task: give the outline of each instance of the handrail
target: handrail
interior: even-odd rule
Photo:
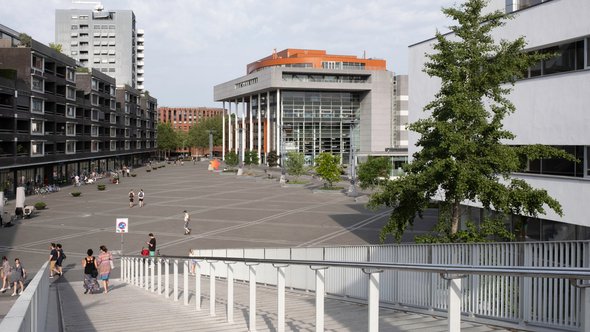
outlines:
[[[187,259],[213,261],[279,264],[296,265],[341,267],[367,269],[388,270],[392,269],[419,272],[425,272],[449,274],[490,275],[494,275],[553,278],[568,279],[577,279],[590,280],[590,269],[586,268],[555,268],[547,267],[497,266],[446,264],[395,263],[379,262],[340,261],[308,260],[276,259],[260,258],[224,257],[202,256],[159,256],[160,258],[179,259]],[[146,258],[142,256],[126,255],[123,257],[136,258]]]

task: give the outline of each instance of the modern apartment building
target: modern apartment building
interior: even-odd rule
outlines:
[[[225,110],[221,108],[197,107],[158,107],[158,118],[160,123],[170,123],[175,130],[180,130],[185,132],[189,131],[191,127],[198,125],[198,122],[206,118],[210,118],[225,115]],[[177,150],[177,152],[193,155],[209,154],[208,148],[206,149],[189,148],[185,147]],[[221,147],[215,146],[213,150],[217,153],[221,151]]]
[[[588,129],[590,97],[587,90],[590,84],[590,22],[586,17],[590,10],[590,2],[586,0],[554,0],[550,1],[496,0],[489,3],[487,10],[504,10],[514,15],[514,19],[506,21],[506,25],[494,32],[496,40],[504,39],[511,40],[524,36],[528,43],[527,51],[539,51],[555,53],[556,57],[544,61],[529,69],[525,78],[518,81],[509,97],[516,107],[516,112],[505,119],[504,126],[515,134],[517,138],[505,144],[519,145],[543,144],[557,147],[569,152],[579,159],[579,163],[556,159],[529,160],[526,171],[514,175],[525,180],[534,187],[545,189],[563,205],[563,218],[551,211],[539,218],[528,218],[526,233],[528,240],[590,239],[590,205],[585,203],[590,194],[590,133]],[[422,110],[440,88],[440,81],[429,77],[422,70],[426,61],[425,53],[433,53],[434,38],[409,46],[409,93],[411,97],[409,104],[410,123],[424,116]],[[409,133],[409,155],[415,151],[416,133]]]
[[[155,150],[155,129],[157,102],[154,98],[140,95],[138,90],[134,90],[138,106],[127,109],[126,94],[118,92],[115,79],[97,70],[78,67],[75,60],[34,40],[28,45],[19,45],[18,34],[0,25],[1,36],[0,43],[0,184],[7,195],[12,195],[17,185],[24,185],[29,189],[36,185],[68,182],[72,174],[79,174],[117,169],[123,165],[138,165],[146,161]],[[143,98],[146,106],[141,107]]]
[[[100,7],[94,10],[76,9],[57,9],[55,15],[55,42],[62,45],[62,49],[65,54],[77,60],[81,66],[96,69],[110,76],[114,77],[119,85],[127,85],[140,91],[144,89],[144,31],[136,29],[136,19],[132,10],[117,10],[113,11],[103,10]]]
[[[352,145],[356,157],[364,158],[369,155],[387,155],[401,163],[407,159],[406,151],[394,149],[395,144],[402,145],[401,133],[394,135],[393,131],[399,129],[402,125],[394,125],[394,74],[386,69],[386,60],[360,58],[353,56],[327,54],[324,50],[286,49],[247,65],[246,75],[214,87],[214,98],[228,108],[230,116],[224,118],[224,151],[239,151],[241,135],[242,154],[247,150],[257,151],[262,163],[266,163],[266,156],[272,151],[278,153],[296,151],[303,153],[308,163],[313,163],[314,158],[322,152],[329,152],[340,157],[342,163],[350,163]],[[399,84],[404,84],[405,80],[399,80]]]

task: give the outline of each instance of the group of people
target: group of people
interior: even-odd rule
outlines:
[[[0,267],[0,276],[2,280],[2,287],[0,290],[1,293],[4,293],[8,290],[12,288],[13,289],[12,296],[21,295],[24,291],[24,282],[26,278],[26,271],[22,265],[19,258],[15,258],[14,262],[14,266],[11,265],[7,257],[3,255],[2,260],[2,264]],[[20,286],[20,291],[18,291],[18,286]]]
[[[145,194],[142,188],[140,190],[137,194],[138,201],[139,203],[139,207],[143,207],[144,206],[144,202]],[[136,196],[135,192],[131,189],[128,194],[129,200],[129,206],[131,209],[134,205],[135,196]]]
[[[50,246],[49,263],[50,261],[50,274],[49,278],[54,278],[54,274],[60,276],[63,274],[63,269],[62,265],[64,260],[66,257],[65,253],[64,253],[62,245],[60,244],[51,243]]]
[[[87,256],[82,261],[82,266],[84,269],[84,294],[90,293],[91,294],[96,293],[100,291],[100,287],[97,280],[102,281],[104,290],[103,293],[108,293],[109,289],[109,280],[111,271],[114,267],[113,256],[104,245],[101,245],[98,257],[93,256],[94,252],[91,248],[87,250]]]

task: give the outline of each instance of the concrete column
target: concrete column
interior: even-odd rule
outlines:
[[[448,326],[447,330],[451,332],[460,332],[461,316],[461,281],[460,277],[455,279],[450,279],[447,281],[449,290],[448,301]]]
[[[258,156],[259,164],[261,163],[261,112],[260,94],[258,94],[257,105],[257,152]]]
[[[271,144],[270,137],[271,136],[270,119],[271,115],[270,114],[270,101],[269,103],[270,97],[270,93],[271,92],[267,91],[266,102],[266,107],[265,105],[266,113],[266,132],[265,136],[266,148],[266,154],[268,154],[272,149],[270,145]]]
[[[231,151],[233,147],[232,123],[231,114],[232,105],[231,107],[231,101],[229,101],[228,104],[228,151]]]
[[[234,136],[236,137],[235,146],[235,151],[237,155],[238,151],[239,145],[238,139],[239,140],[237,133],[239,129],[238,123],[239,111],[239,101],[237,98],[235,102],[236,103],[235,108],[235,121]]]
[[[279,154],[281,153],[281,138],[283,134],[282,131],[282,123],[280,101],[280,91],[281,90],[277,89],[276,94],[276,116],[275,129],[276,133],[275,138],[276,138],[275,143],[275,149],[278,155]]]
[[[225,127],[225,100],[222,104],[223,111],[222,114],[222,146],[221,159],[224,160],[225,158],[225,134],[226,136]]]
[[[245,153],[247,145],[246,144],[246,107],[245,98],[242,98],[242,130],[243,134],[241,137],[242,143],[241,141],[241,146],[243,147],[241,152],[242,156],[242,161],[246,160],[245,159]]]
[[[249,150],[252,151],[254,150],[253,137],[253,126],[252,107],[252,97],[250,94],[249,99],[249,130],[248,128],[249,136]]]

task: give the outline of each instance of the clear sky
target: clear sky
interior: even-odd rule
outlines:
[[[213,86],[244,75],[247,64],[286,48],[325,49],[329,53],[362,56],[365,51],[367,57],[386,59],[388,69],[398,74],[407,74],[407,46],[432,37],[436,30],[445,31],[450,22],[441,12],[441,8],[462,1],[454,0],[167,0],[104,0],[104,10],[130,9],[135,12],[138,28],[145,30],[145,88],[158,99],[159,106],[222,106],[213,100]],[[92,4],[75,4],[70,0],[0,0],[0,23],[20,32],[27,33],[37,40],[46,44],[55,40],[55,9],[82,8],[93,9]]]

